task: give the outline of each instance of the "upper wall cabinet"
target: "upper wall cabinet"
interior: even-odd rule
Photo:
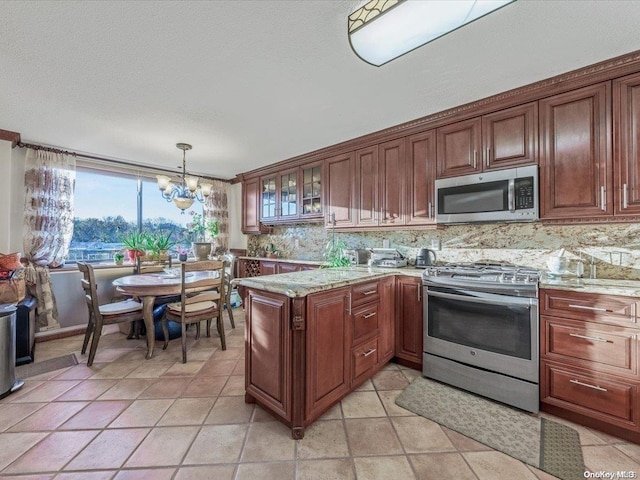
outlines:
[[[405,225],[405,165],[406,145],[404,137],[377,145],[372,146],[356,151],[355,156],[356,184],[354,210],[355,226],[362,228],[382,226]]]
[[[611,136],[611,86],[608,81],[550,97],[540,101],[540,146],[541,150],[540,161],[540,202],[540,219],[575,218],[593,217],[613,214],[612,166],[610,140]]]
[[[614,182],[615,186],[614,205],[614,215],[640,215],[640,74],[635,74],[618,79],[613,82],[614,122]]]
[[[266,224],[281,221],[296,220],[299,216],[298,175],[298,167],[284,171],[275,174],[261,177],[260,182],[261,191],[260,216],[261,221]]]
[[[246,234],[258,234],[262,233],[260,221],[260,182],[259,178],[254,178],[243,181],[242,186],[242,232]]]
[[[435,223],[435,196],[434,183],[436,175],[436,133],[434,129],[426,132],[408,137],[405,168],[406,176],[406,200],[405,219],[407,225],[429,225]]]
[[[437,129],[437,178],[456,176],[537,163],[537,133],[538,117],[537,102],[532,102],[452,124]]]
[[[324,196],[325,222],[328,227],[342,228],[355,226],[354,216],[355,180],[355,156],[353,151],[345,154],[339,155],[326,159],[324,163],[323,182]]]
[[[299,178],[301,201],[301,205],[300,218],[322,218],[323,214],[322,197],[322,161],[300,167],[300,180]]]

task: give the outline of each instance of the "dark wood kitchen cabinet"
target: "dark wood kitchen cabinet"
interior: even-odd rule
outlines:
[[[259,234],[263,232],[263,228],[260,222],[260,178],[254,178],[243,181],[242,186],[242,232],[246,234]]]
[[[299,203],[298,183],[299,171],[297,167],[266,176],[260,178],[261,197],[260,208],[260,218],[263,223],[277,223],[291,221],[298,219],[300,214]]]
[[[357,227],[372,227],[396,225],[404,225],[405,221],[405,139],[403,138],[358,150],[355,157],[356,173],[355,223]]]
[[[426,132],[411,136],[407,138],[406,170],[406,203],[405,216],[406,224],[414,226],[435,224],[435,194],[434,183],[436,176],[436,130],[431,130]]]
[[[262,260],[260,262],[260,276],[269,275],[280,273],[277,271],[278,267],[278,262],[274,261]]]
[[[355,186],[355,154],[352,152],[340,155],[326,159],[323,168],[323,182],[325,209],[325,223],[327,227],[332,227],[339,228],[355,226],[354,216]]]
[[[423,313],[422,282],[421,277],[397,276],[396,281],[396,353],[399,363],[421,370],[423,354]]]
[[[614,119],[614,212],[615,216],[634,215],[640,215],[640,73],[616,79],[613,83]]]
[[[534,164],[537,164],[538,122],[538,102],[531,102],[452,124],[437,129],[437,177],[441,178]]]
[[[347,393],[350,388],[350,364],[351,346],[348,315],[349,288],[341,288],[315,294],[309,295],[307,299],[306,346],[306,365],[307,391],[305,409],[305,416],[316,418]]]
[[[379,354],[378,362],[383,366],[394,357],[395,349],[395,297],[396,281],[394,276],[380,279],[379,284],[380,305],[378,310],[379,316],[379,338],[378,342]]]
[[[640,328],[638,324],[638,309],[640,301],[636,298],[551,289],[540,289],[540,397],[542,410],[635,442],[640,441],[640,362],[638,352],[640,344]]]
[[[540,219],[553,219],[608,216],[613,214],[611,139],[611,82],[604,82],[540,100]]]

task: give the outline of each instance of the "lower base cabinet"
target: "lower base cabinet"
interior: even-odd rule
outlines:
[[[637,298],[548,289],[540,289],[540,354],[540,392],[541,410],[640,444],[640,358],[638,353],[640,345],[640,331],[638,320],[640,302]]]
[[[290,298],[284,295],[248,288],[245,297],[246,327],[245,332],[246,360],[245,384],[246,388],[245,402],[259,402],[292,429],[292,438],[303,438],[305,428],[335,404],[379,370],[394,355],[388,345],[393,345],[392,308],[386,304],[393,289],[393,277],[369,282],[363,290],[358,284],[312,294],[302,298]]]
[[[423,354],[423,289],[421,277],[398,276],[396,280],[396,313],[398,317],[396,321],[396,343],[395,354],[399,362],[407,366],[421,370]]]

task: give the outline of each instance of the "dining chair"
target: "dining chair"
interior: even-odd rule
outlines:
[[[231,326],[235,329],[235,323],[231,303],[231,296],[232,292],[231,281],[235,278],[236,258],[233,254],[224,254],[221,259],[226,263],[225,274],[225,290],[224,305],[228,313],[229,318]]]
[[[216,318],[217,329],[220,336],[222,350],[226,350],[226,344],[222,308],[225,296],[224,290],[225,286],[224,273],[225,265],[223,261],[212,260],[208,261],[189,262],[181,264],[181,289],[180,302],[167,304],[162,320],[162,328],[164,336],[163,350],[167,348],[169,340],[167,321],[171,320],[181,324],[182,354],[183,363],[187,362],[186,341],[186,327],[190,324],[196,324],[196,341],[200,336],[200,322],[206,319],[206,335],[210,338],[210,328],[212,320]],[[218,274],[198,282],[186,282],[189,273],[206,271]],[[208,291],[194,295],[189,295],[202,290]]]
[[[143,308],[141,303],[132,299],[100,305],[98,300],[97,287],[94,271],[92,265],[81,262],[77,262],[77,267],[83,275],[81,282],[85,295],[89,316],[81,353],[85,354],[90,338],[91,344],[87,366],[91,366],[93,363],[102,331],[103,326],[106,325],[127,322],[132,322],[143,319]]]
[[[145,255],[136,257],[136,265],[134,273],[139,274],[147,273],[162,272],[166,268],[171,268],[172,264],[172,257],[168,254],[162,254],[160,255]]]

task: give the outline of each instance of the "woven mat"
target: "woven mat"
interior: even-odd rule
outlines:
[[[39,375],[78,364],[75,354],[69,354],[63,356],[57,357],[40,362],[30,363],[16,367],[15,373],[17,379],[22,379]]]
[[[404,408],[515,458],[564,480],[573,480],[584,479],[585,467],[578,433],[575,429],[551,420],[527,413],[425,378],[416,378],[396,400],[396,404]]]

